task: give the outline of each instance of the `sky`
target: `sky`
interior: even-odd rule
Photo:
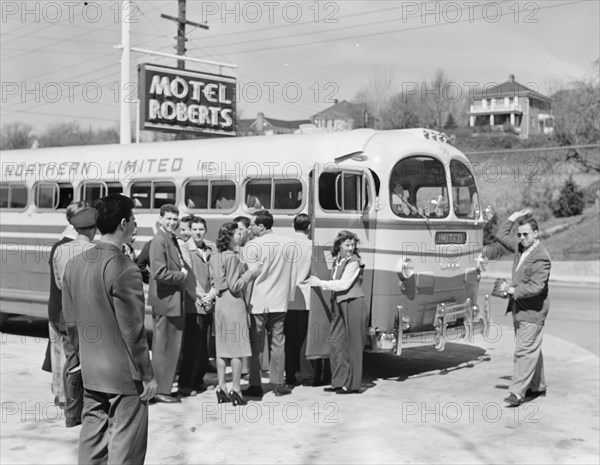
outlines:
[[[505,82],[512,73],[517,81],[548,95],[570,81],[590,76],[594,62],[600,55],[599,0],[543,1],[353,1],[258,1],[232,2],[187,0],[187,20],[208,24],[209,30],[187,25],[187,56],[234,65],[236,69],[188,62],[186,69],[230,75],[238,80],[238,112],[245,118],[254,118],[259,111],[272,118],[292,120],[309,119],[338,100],[351,100],[376,74],[392,75],[394,90],[423,93],[438,67],[467,93],[469,88]],[[161,14],[178,16],[177,1],[136,0],[123,17],[119,1],[51,1],[1,1],[0,79],[2,88],[1,123],[26,122],[41,131],[50,124],[74,120],[93,128],[119,127],[120,49],[122,20],[129,20],[132,47],[175,54],[176,22],[161,18]],[[125,94],[136,99],[137,66],[143,62],[175,67],[176,59],[132,53],[130,82]]]

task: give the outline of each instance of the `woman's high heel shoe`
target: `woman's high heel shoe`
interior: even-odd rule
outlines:
[[[219,388],[214,392],[216,392],[217,400],[219,404],[223,403],[227,403],[232,401],[228,395],[227,396],[226,392]]]
[[[240,405],[242,406],[247,404],[247,401],[243,399],[243,398],[240,394],[233,390],[229,392],[229,396],[234,406],[238,406]]]

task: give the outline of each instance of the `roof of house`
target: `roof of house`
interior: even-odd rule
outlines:
[[[263,127],[271,127],[294,130],[299,128],[301,124],[309,124],[313,122],[310,120],[283,120],[262,116],[263,123]],[[240,119],[238,122],[238,131],[243,132],[248,131],[256,127],[259,118],[255,118],[251,119]]]
[[[501,84],[492,87],[488,87],[482,90],[475,91],[473,95],[473,100],[477,100],[483,98],[495,98],[497,99],[507,97],[527,97],[532,98],[546,102],[551,102],[551,99],[515,81],[514,75],[510,75],[509,80]]]
[[[362,115],[367,109],[367,105],[363,103],[352,103],[345,100],[336,103],[332,106],[318,113],[313,116],[314,119],[318,118],[325,119],[344,119],[358,114]]]

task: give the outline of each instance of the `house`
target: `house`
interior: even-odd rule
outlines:
[[[471,127],[489,126],[494,130],[513,130],[523,138],[527,138],[532,135],[553,133],[553,118],[551,110],[552,100],[545,96],[515,81],[515,76],[511,74],[506,82],[483,90],[474,92],[470,100],[469,118]]]
[[[237,132],[237,136],[251,136],[266,135],[289,134],[299,129],[301,124],[310,124],[311,120],[297,120],[293,121],[281,120],[267,117],[261,112],[258,114],[256,119],[241,119],[238,121]]]
[[[336,99],[334,105],[314,115],[312,119],[317,128],[324,129],[330,131],[344,131],[359,128],[368,127],[369,117],[367,110],[367,105],[363,103],[355,104],[344,100],[340,102]]]

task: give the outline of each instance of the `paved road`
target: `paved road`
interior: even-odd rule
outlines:
[[[546,334],[551,334],[557,337],[574,343],[598,356],[600,352],[600,290],[599,286],[571,283],[555,282],[550,284],[550,294],[551,304],[549,316],[546,322]],[[493,318],[497,320],[501,319],[505,309],[505,301],[491,297]],[[480,284],[479,303],[483,302],[484,295],[491,292],[493,285],[493,280],[484,279]]]

